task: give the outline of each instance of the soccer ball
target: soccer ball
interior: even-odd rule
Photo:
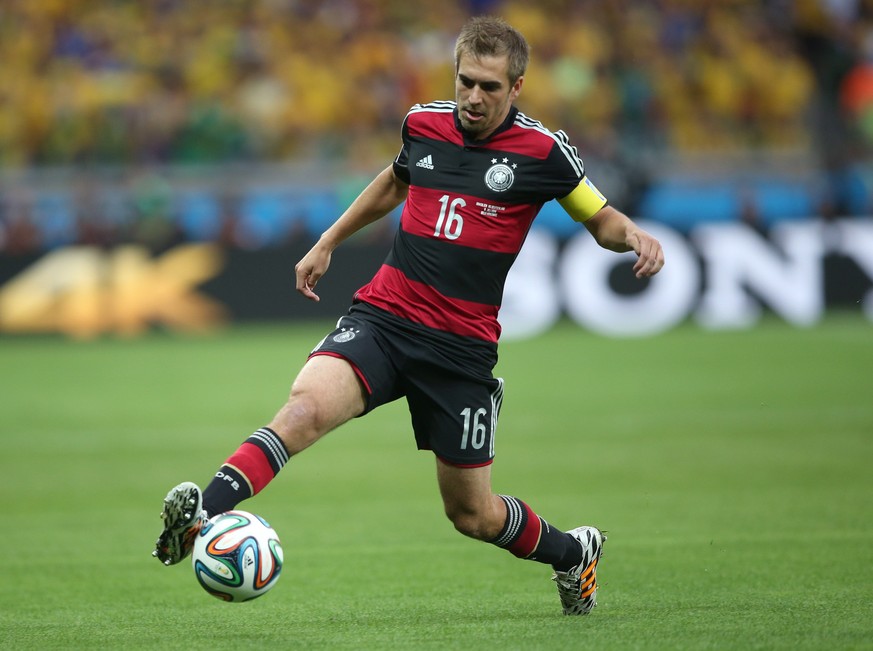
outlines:
[[[195,539],[193,551],[193,566],[196,577],[202,587],[210,594],[225,601],[238,602],[252,600],[268,592],[276,583],[280,575],[283,563],[283,553],[280,541],[274,530],[263,518],[245,511],[235,510],[217,515],[206,522]]]

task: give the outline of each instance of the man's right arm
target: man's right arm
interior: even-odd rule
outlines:
[[[386,216],[406,199],[409,186],[395,175],[392,164],[378,175],[361,193],[341,216],[324,232],[316,243],[295,267],[296,290],[314,302],[320,300],[314,292],[314,288],[329,266],[333,250],[349,237],[366,226]]]

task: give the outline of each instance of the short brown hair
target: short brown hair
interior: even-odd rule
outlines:
[[[508,75],[510,84],[514,84],[525,73],[529,60],[529,47],[523,35],[501,18],[488,16],[481,16],[470,19],[461,30],[455,45],[455,61],[456,73],[463,54],[469,54],[476,58],[487,56],[508,56]]]

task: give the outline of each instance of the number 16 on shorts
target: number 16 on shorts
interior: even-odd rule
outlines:
[[[494,455],[494,437],[499,413],[502,402],[504,384],[502,378],[497,378],[498,385],[490,397],[491,401],[490,410],[483,407],[478,408],[466,407],[460,413],[462,420],[462,432],[460,446],[461,451],[480,450],[488,443],[489,447],[489,457]]]
[[[493,429],[491,426],[491,420],[486,409],[480,408],[473,412],[472,408],[468,407],[461,412],[463,419],[463,432],[460,446],[461,450],[466,450],[470,448],[477,450],[481,449],[485,443],[489,431]]]

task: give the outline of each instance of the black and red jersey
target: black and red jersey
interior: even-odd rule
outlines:
[[[460,125],[455,101],[444,101],[414,106],[407,115],[402,128],[402,148],[394,163],[394,174],[411,185],[391,252],[372,280],[356,293],[356,299],[414,323],[458,336],[496,344],[501,331],[497,318],[507,275],[535,217],[545,202],[568,195],[584,177],[583,163],[563,132],[551,132],[513,107],[503,124],[485,141],[469,141]]]

